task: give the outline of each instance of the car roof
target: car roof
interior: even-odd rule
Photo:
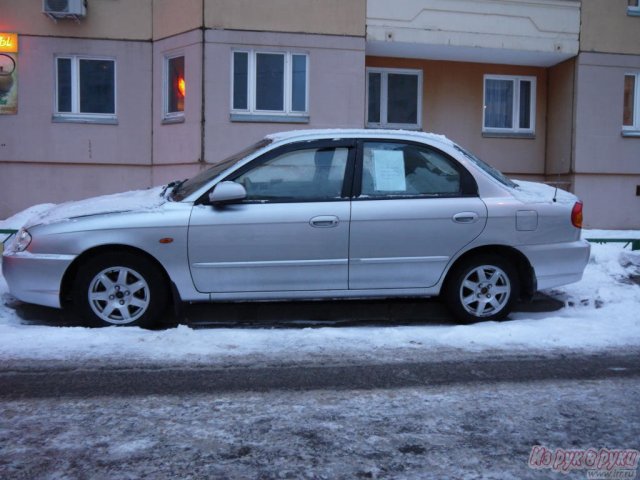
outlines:
[[[286,131],[267,135],[266,138],[272,140],[273,143],[287,142],[333,138],[365,138],[398,139],[413,140],[423,142],[436,142],[450,146],[455,145],[452,141],[443,135],[419,131],[405,130],[371,129],[308,129],[306,130],[298,130]]]

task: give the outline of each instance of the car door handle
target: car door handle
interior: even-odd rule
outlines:
[[[474,223],[478,220],[479,216],[477,213],[473,212],[462,212],[455,214],[452,218],[454,222],[459,223]]]
[[[311,226],[319,228],[323,228],[334,227],[338,225],[339,221],[338,217],[334,216],[317,216],[312,218],[309,222]]]

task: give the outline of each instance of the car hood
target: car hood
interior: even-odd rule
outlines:
[[[36,225],[62,222],[76,218],[112,213],[136,211],[144,211],[156,209],[167,201],[161,194],[163,186],[148,189],[126,192],[89,198],[83,200],[63,203],[38,212],[27,220],[24,225],[26,229]]]
[[[571,204],[578,200],[576,196],[571,193],[556,187],[541,183],[513,179],[513,182],[517,183],[517,187],[512,189],[513,195],[519,200],[524,203],[548,203]]]

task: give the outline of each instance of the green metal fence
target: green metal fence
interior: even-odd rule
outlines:
[[[2,253],[4,248],[4,244],[11,236],[17,232],[17,230],[7,229],[0,229],[0,254]]]
[[[624,243],[623,248],[630,245],[632,251],[640,250],[640,239],[636,238],[637,239],[625,238],[587,238],[586,240],[592,243],[602,244],[609,243]]]

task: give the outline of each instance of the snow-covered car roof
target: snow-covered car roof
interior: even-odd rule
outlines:
[[[442,143],[451,146],[455,144],[444,135],[410,130],[368,129],[309,129],[305,130],[295,130],[280,132],[268,135],[265,137],[275,142],[302,140],[322,139],[329,138],[356,138],[360,137],[369,138],[395,138],[414,139],[418,141],[430,141]]]

